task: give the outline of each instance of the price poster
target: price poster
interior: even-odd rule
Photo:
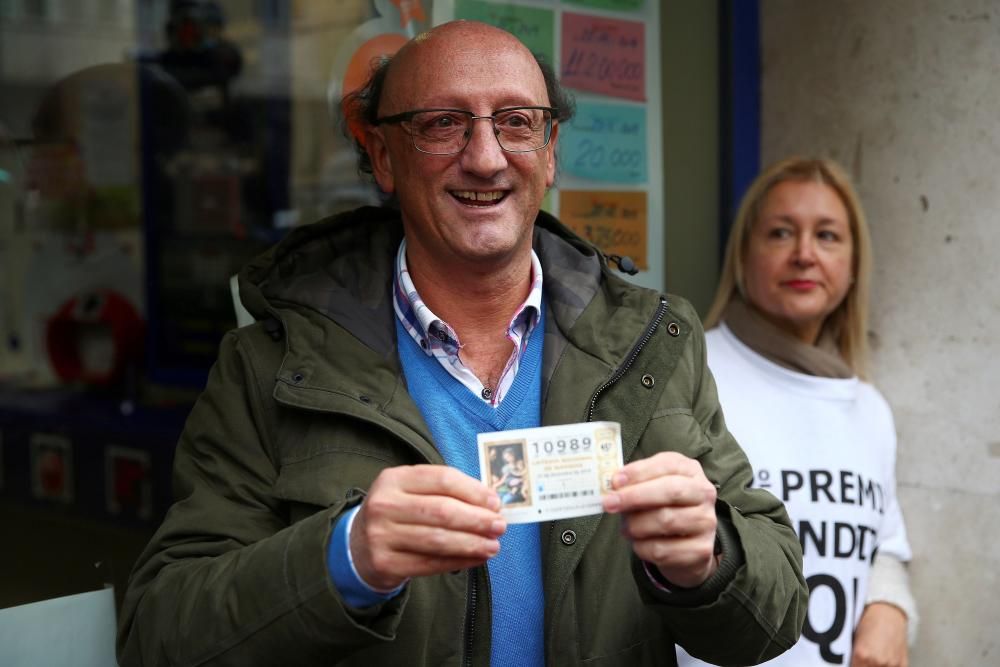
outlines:
[[[563,14],[562,28],[561,79],[564,86],[609,96],[642,101],[646,100],[645,61],[645,26],[642,22],[603,18],[568,12]]]
[[[563,190],[560,194],[561,220],[578,234],[609,254],[632,257],[639,269],[647,269],[648,248],[646,211],[647,207],[647,194],[640,191],[579,191]]]
[[[586,102],[579,102],[575,117],[563,127],[560,139],[561,165],[565,173],[591,180],[632,184],[645,184],[648,179],[648,168],[646,118],[644,110],[635,106]]]
[[[540,56],[548,63],[553,63],[554,27],[554,12],[550,9],[481,0],[456,0],[455,7],[456,18],[480,21],[503,29],[515,35],[534,53]]]

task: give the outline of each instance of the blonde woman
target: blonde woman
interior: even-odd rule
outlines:
[[[706,320],[709,365],[715,377],[727,424],[745,450],[754,468],[754,486],[766,488],[785,502],[803,548],[810,603],[802,637],[793,648],[768,664],[801,667],[813,665],[906,665],[917,618],[905,567],[911,553],[895,491],[896,438],[891,411],[878,390],[868,383],[866,335],[871,254],[867,224],[856,193],[842,169],[829,160],[790,158],[777,163],[760,174],[744,197],[728,241],[720,285]],[[682,655],[681,665],[697,662]]]

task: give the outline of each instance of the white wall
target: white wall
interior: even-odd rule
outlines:
[[[840,0],[836,1],[762,0],[762,160],[764,164],[794,152],[837,158],[854,175],[872,227],[876,262],[871,329],[875,379],[894,409],[899,437],[898,475],[900,496],[915,554],[911,574],[922,615],[921,634],[911,660],[913,667],[1000,665],[1000,451],[1000,279],[996,267],[1000,252],[1000,3],[983,0]]]

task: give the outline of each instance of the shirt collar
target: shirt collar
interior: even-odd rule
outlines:
[[[407,238],[403,237],[397,253],[394,276],[394,309],[404,327],[430,356],[436,351],[443,351],[450,355],[457,355],[462,346],[454,329],[430,310],[420,297],[409,274],[406,257]],[[533,248],[531,254],[531,286],[527,298],[515,311],[508,325],[507,334],[515,333],[522,336],[534,329],[538,322],[541,307],[543,278],[541,264]]]

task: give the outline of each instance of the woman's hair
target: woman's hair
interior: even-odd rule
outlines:
[[[852,272],[853,280],[844,299],[823,323],[823,331],[833,335],[841,356],[857,376],[866,379],[868,371],[867,331],[871,269],[871,246],[868,225],[858,196],[845,171],[832,160],[817,158],[805,158],[792,156],[773,164],[758,175],[743,197],[728,238],[719,285],[713,302],[705,319],[706,328],[714,327],[720,322],[724,310],[737,291],[748,302],[745,286],[745,261],[752,227],[758,220],[763,203],[771,189],[782,182],[791,181],[820,183],[828,186],[836,192],[847,211],[853,242]]]

